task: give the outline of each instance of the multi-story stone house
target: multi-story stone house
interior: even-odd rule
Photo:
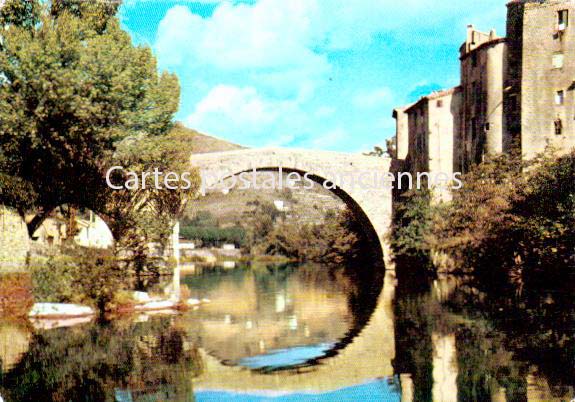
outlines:
[[[515,0],[507,4],[507,37],[501,38],[493,31],[486,33],[476,31],[472,25],[468,26],[466,39],[459,51],[461,70],[460,85],[447,91],[436,92],[422,98],[414,104],[394,109],[393,116],[396,120],[397,157],[404,160],[404,168],[414,173],[426,170],[432,172],[440,170],[448,174],[454,171],[467,171],[471,165],[482,161],[486,155],[510,151],[514,145],[519,147],[525,160],[551,147],[562,153],[575,148],[575,0]]]

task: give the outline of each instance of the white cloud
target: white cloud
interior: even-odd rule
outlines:
[[[339,87],[327,79],[342,66],[330,64],[338,56],[334,50],[364,49],[376,34],[390,35],[395,46],[402,40],[407,47],[413,41],[441,44],[462,40],[465,24],[475,21],[481,22],[506,12],[500,0],[484,0],[480,5],[474,0],[461,0],[454,2],[430,0],[258,0],[251,3],[232,1],[200,0],[217,4],[210,17],[201,17],[182,4],[170,8],[160,23],[154,47],[161,68],[168,68],[195,81],[186,85],[199,95],[187,95],[196,103],[194,110],[185,120],[188,125],[205,132],[225,137],[233,141],[252,146],[292,144],[331,148],[327,143],[342,144],[352,138],[343,128],[328,130],[325,123],[333,117],[332,127],[346,127],[349,131],[351,126],[337,117],[329,99],[318,99],[322,87],[332,96],[336,105]],[[366,117],[371,111],[390,109],[395,106],[390,89],[384,87],[360,92],[351,97],[352,105],[365,110]],[[490,29],[478,23],[480,29]]]
[[[327,62],[317,49],[347,49],[370,41],[371,35],[377,32],[397,30],[408,32],[431,26],[444,19],[457,15],[464,15],[472,4],[471,0],[464,0],[456,2],[438,2],[434,0],[404,0],[400,2],[393,0],[332,0],[328,2],[317,0],[260,0],[254,4],[234,4],[230,2],[220,2],[212,16],[204,19],[194,14],[185,6],[178,5],[171,8],[160,24],[156,46],[162,59],[167,56],[163,63],[174,63],[173,53],[194,57],[197,61],[223,69],[291,67],[296,68],[319,66]],[[490,0],[501,8],[498,0]]]
[[[336,109],[334,107],[324,106],[320,106],[315,112],[314,116],[317,118],[323,118],[331,116],[335,113]]]
[[[356,107],[368,109],[382,106],[383,105],[389,105],[393,103],[393,97],[391,89],[387,88],[381,88],[368,91],[363,91],[357,94],[353,99],[353,103]]]
[[[218,6],[211,17],[204,19],[194,14],[186,6],[173,6],[160,23],[156,45],[160,58],[168,57],[168,61],[162,60],[166,64],[174,64],[182,61],[172,58],[173,53],[193,57],[195,62],[214,66],[221,69],[264,68],[286,67],[299,68],[326,63],[324,57],[317,54],[307,46],[312,43],[310,22],[307,16],[308,8],[304,0],[291,0],[287,2],[272,0],[262,0],[254,5],[223,3]]]
[[[305,127],[305,116],[295,102],[264,98],[254,87],[239,87],[223,85],[218,85],[211,90],[196,106],[192,114],[186,118],[185,123],[188,126],[203,132],[216,134],[245,145],[278,145],[288,143],[294,138],[294,134],[288,131],[300,127]]]
[[[320,0],[259,0],[253,4],[220,2],[210,17],[204,18],[192,13],[187,6],[177,5],[168,10],[159,27],[155,46],[161,65],[165,67],[192,66],[214,67],[222,71],[247,70],[258,70],[259,75],[275,83],[285,81],[295,83],[303,77],[309,77],[310,81],[322,78],[331,69],[325,51],[337,49],[348,49],[369,43],[376,32],[390,32],[409,41],[450,41],[454,28],[464,30],[464,25],[458,27],[440,22],[462,19],[467,23],[475,19],[482,20],[484,14],[491,16],[494,11],[503,12],[500,0],[484,0],[483,13],[479,12],[475,0],[462,0],[455,2],[439,2],[435,0],[332,0],[328,2]]]
[[[264,97],[253,87],[239,87],[224,85],[218,85],[210,90],[208,94],[197,104],[192,114],[185,119],[185,124],[190,127],[209,134],[213,134],[243,145],[260,147],[269,146],[293,146],[318,149],[349,150],[350,135],[346,130],[340,127],[319,132],[310,128],[318,114],[332,115],[336,110],[329,107],[321,107],[316,110],[312,120],[296,101],[285,101]]]

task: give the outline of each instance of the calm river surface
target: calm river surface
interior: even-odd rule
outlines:
[[[571,289],[528,291],[500,289],[494,297],[459,278],[443,277],[424,283],[404,285],[390,272],[378,275],[349,275],[317,265],[273,267],[197,268],[181,277],[193,297],[211,300],[195,310],[176,314],[142,314],[100,322],[67,322],[35,323],[0,320],[0,394],[4,401],[430,401],[569,401],[574,398],[575,370],[575,312]]]

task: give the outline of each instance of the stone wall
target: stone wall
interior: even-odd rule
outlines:
[[[522,116],[522,150],[525,157],[530,158],[538,153],[543,152],[548,144],[563,152],[575,148],[575,104],[573,80],[575,75],[575,6],[572,1],[560,0],[541,3],[526,3],[523,18],[523,45],[522,96],[521,100]],[[568,11],[568,22],[563,30],[558,28],[558,13],[562,10]],[[556,132],[555,122],[562,128]],[[562,101],[557,94],[562,91]]]
[[[30,247],[28,234],[26,225],[22,218],[13,210],[0,205],[0,271],[23,267],[26,262],[26,258]]]

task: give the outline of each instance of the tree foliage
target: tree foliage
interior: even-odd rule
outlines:
[[[196,194],[200,184],[200,178],[198,172],[189,168],[190,145],[180,126],[176,126],[169,134],[162,136],[147,136],[142,134],[124,139],[117,147],[113,162],[124,167],[123,175],[112,179],[118,184],[126,181],[125,173],[129,171],[141,177],[144,172],[152,173],[155,169],[166,174],[172,172],[180,177],[185,173],[189,173],[190,188],[186,189],[180,187],[176,189],[158,188],[151,186],[134,190],[114,190],[106,189],[105,213],[109,218],[109,225],[116,238],[121,240],[118,245],[120,249],[129,252],[136,260],[143,260],[147,252],[147,244],[153,242],[164,245],[169,237],[173,226],[180,215],[187,201]]]
[[[502,155],[491,158],[473,169],[463,177],[464,187],[454,193],[452,203],[431,206],[426,198],[421,195],[415,195],[400,207],[393,227],[392,244],[397,254],[402,255],[413,253],[428,258],[432,252],[444,253],[456,262],[456,268],[496,277],[503,273],[514,279],[521,280],[533,273],[541,272],[561,274],[570,271],[567,267],[575,267],[575,156],[575,152],[556,158],[551,148],[546,153],[526,163],[517,155]]]
[[[28,210],[48,211],[64,203],[86,207],[101,213],[108,194],[104,178],[105,168],[114,160],[116,147],[123,140],[133,137],[152,139],[168,132],[179,101],[179,89],[176,76],[165,73],[158,74],[155,60],[149,48],[134,46],[114,15],[117,7],[114,3],[73,0],[55,0],[51,2],[8,0],[0,13],[0,161],[0,202],[17,208],[23,213]],[[19,195],[11,191],[22,182]]]
[[[245,244],[246,236],[246,232],[244,228],[240,226],[236,226],[223,228],[215,227],[187,226],[181,226],[180,233],[182,237],[192,240],[200,240],[203,246],[218,247],[225,243],[232,243],[242,248]]]
[[[362,228],[349,209],[346,209],[337,214],[328,214],[323,223],[301,225],[291,222],[285,222],[274,227],[258,247],[266,254],[279,254],[300,261],[312,261],[333,264],[344,264],[357,259],[362,256],[362,247],[366,246]]]

